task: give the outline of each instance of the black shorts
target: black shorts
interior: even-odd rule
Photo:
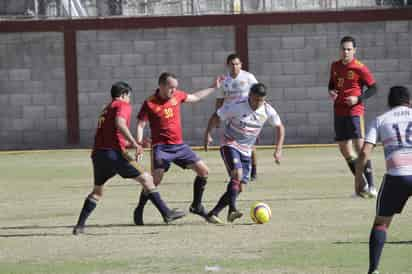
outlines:
[[[153,169],[164,169],[166,173],[169,169],[172,162],[184,169],[185,169],[190,165],[194,164],[200,160],[200,159],[187,144],[159,144],[152,147],[152,151]]]
[[[100,149],[102,150],[97,150],[92,154],[92,158],[94,175],[94,185],[103,185],[108,180],[117,174],[124,178],[135,178],[141,175],[144,171],[136,161],[125,152],[120,151],[112,149]]]
[[[334,115],[335,141],[344,141],[354,139],[360,139],[364,138],[364,120],[363,116],[340,116]]]
[[[376,216],[388,217],[401,213],[408,199],[412,194],[412,176],[393,176],[388,174],[384,176],[377,199],[376,210]]]

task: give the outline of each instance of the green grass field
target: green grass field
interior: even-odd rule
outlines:
[[[223,226],[208,224],[198,216],[190,215],[169,225],[163,224],[161,217],[151,204],[145,210],[145,227],[132,226],[132,214],[141,188],[133,182],[116,177],[108,183],[104,197],[88,221],[87,234],[75,237],[71,233],[71,228],[76,221],[84,199],[92,187],[92,169],[88,151],[57,151],[0,153],[0,273],[241,273],[366,273],[368,262],[368,242],[370,226],[374,216],[375,200],[354,199],[350,197],[353,192],[353,178],[338,152],[337,147],[322,148],[292,148],[284,150],[284,157],[280,166],[275,165],[272,158],[272,150],[258,150],[259,180],[250,184],[246,192],[242,193],[238,202],[239,209],[247,214],[236,223]],[[407,205],[402,215],[396,217],[389,232],[380,267],[381,273],[412,273],[412,237],[410,233],[412,225],[412,214],[411,205]],[[187,211],[192,197],[193,173],[173,167],[166,175],[160,190],[164,198],[171,207],[177,207]],[[206,153],[198,152],[210,168],[209,180],[203,202],[210,209],[225,189],[226,172],[217,150]],[[248,213],[250,205],[255,201],[264,201],[272,207],[273,219],[266,225],[253,224]],[[382,149],[378,148],[373,155],[375,178],[379,186],[384,170]],[[148,169],[147,152],[144,166]],[[226,211],[220,216],[226,220]]]

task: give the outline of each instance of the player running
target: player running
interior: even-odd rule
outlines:
[[[328,89],[330,97],[334,102],[334,118],[335,140],[337,141],[341,153],[353,174],[355,171],[356,155],[362,149],[364,133],[364,106],[363,101],[375,94],[377,91],[376,81],[366,65],[362,63],[354,57],[356,52],[356,44],[355,39],[349,36],[346,36],[341,39],[340,46],[341,59],[333,63],[332,62]],[[377,193],[374,184],[371,162],[369,160],[366,165],[364,173],[365,179],[368,183],[367,190],[368,197],[376,197]],[[364,91],[362,91],[364,85],[368,88]],[[355,152],[353,150],[354,146]]]
[[[168,171],[172,162],[182,168],[191,168],[196,174],[193,186],[193,201],[189,209],[191,213],[199,215],[205,219],[207,213],[202,203],[202,196],[207,182],[208,168],[204,162],[196,155],[188,145],[183,142],[180,109],[182,103],[194,103],[199,101],[206,97],[219,88],[220,83],[217,78],[212,87],[189,94],[178,89],[178,81],[175,75],[165,72],[160,75],[158,82],[159,86],[155,93],[144,102],[137,117],[137,141],[142,143],[144,127],[148,121],[150,127],[152,142],[152,172],[154,180],[154,184],[157,186],[161,183],[164,173]],[[140,196],[138,205],[134,212],[134,220],[136,225],[143,225],[143,209],[149,197],[147,191],[143,190]]]
[[[77,223],[73,230],[73,235],[84,233],[85,222],[103,195],[104,184],[111,178],[117,174],[124,178],[130,178],[139,182],[142,186],[149,200],[155,205],[162,215],[165,222],[168,223],[185,215],[182,211],[173,210],[169,209],[163,201],[153,182],[152,176],[146,172],[127,154],[126,147],[129,143],[135,150],[136,156],[142,153],[143,149],[135,140],[129,130],[130,120],[132,109],[130,104],[131,88],[126,82],[116,82],[111,89],[111,94],[112,100],[104,109],[99,118],[95,138],[93,150],[91,156],[93,164],[94,178],[94,186],[92,191],[86,198]]]
[[[252,85],[248,98],[223,105],[210,120],[205,133],[209,138],[212,129],[219,125],[220,121],[224,121],[224,130],[220,150],[222,158],[226,166],[227,171],[230,178],[226,191],[221,197],[215,207],[209,212],[207,217],[209,222],[219,224],[224,223],[218,216],[221,210],[229,206],[227,221],[232,222],[243,215],[236,207],[236,200],[238,195],[241,191],[242,186],[241,182],[248,176],[251,158],[251,151],[256,139],[267,120],[276,130],[275,134],[277,138],[274,154],[275,162],[279,164],[281,159],[285,132],[284,127],[277,113],[274,108],[265,102],[266,95],[266,88],[262,83]],[[206,137],[204,145],[206,150],[210,140]]]

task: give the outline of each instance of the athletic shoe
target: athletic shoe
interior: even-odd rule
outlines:
[[[210,223],[214,224],[218,224],[223,225],[224,223],[219,217],[213,214],[209,214],[206,216],[206,220]]]
[[[375,186],[371,186],[371,188],[370,186],[367,192],[369,197],[370,198],[376,198],[378,194],[377,190],[376,190]]]
[[[85,233],[84,232],[84,226],[82,226],[76,225],[75,227],[74,225],[73,232],[72,230],[73,235],[77,235]]]
[[[257,179],[257,174],[251,174],[250,178],[251,180],[252,181],[256,181]]]
[[[370,273],[372,274],[378,274],[380,273],[376,270],[372,272]]]
[[[137,206],[134,211],[133,217],[134,221],[134,224],[137,225],[144,225],[143,218],[143,212],[144,211],[140,210]]]
[[[196,207],[192,206],[194,205],[192,204],[189,209],[190,212],[194,214],[198,215],[206,219],[207,218],[207,214],[206,210],[202,204],[201,204]]]
[[[168,224],[169,223],[173,222],[173,221],[181,218],[185,216],[186,215],[185,212],[181,211],[177,209],[172,209],[168,215],[163,216],[164,222]]]
[[[242,217],[243,215],[244,214],[239,211],[235,210],[236,211],[232,211],[228,214],[227,219],[227,221],[232,223],[233,222],[237,219]]]

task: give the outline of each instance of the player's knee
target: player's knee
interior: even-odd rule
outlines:
[[[96,203],[102,198],[103,194],[102,192],[98,193],[94,191],[88,195],[87,199],[94,201]]]

